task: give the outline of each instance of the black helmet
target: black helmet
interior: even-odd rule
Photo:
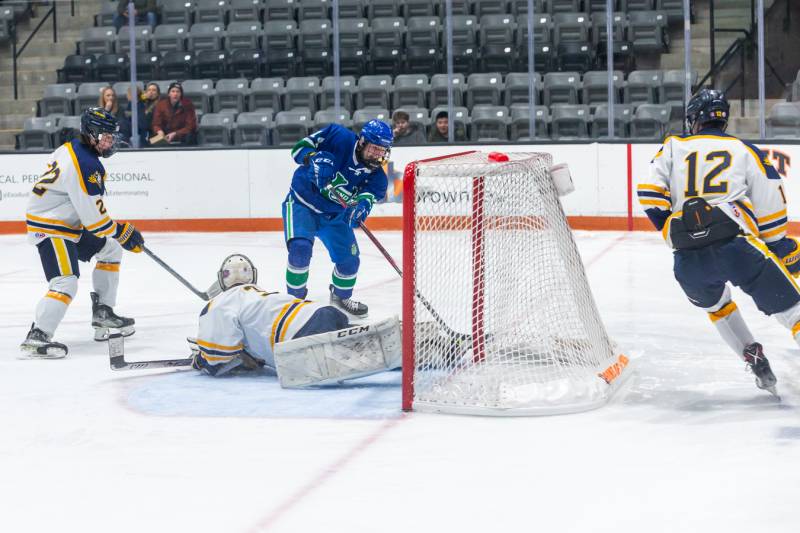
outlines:
[[[119,127],[117,119],[111,113],[100,107],[87,108],[82,114],[81,119],[81,134],[93,140],[98,143],[102,134],[110,134],[114,136],[114,141],[109,149],[105,150],[101,155],[106,158],[114,154],[120,146],[122,138],[118,131]]]
[[[717,122],[722,124],[720,129],[724,130],[727,126],[730,108],[730,106],[723,92],[716,90],[703,88],[691,98],[687,106],[686,113],[686,125],[689,132],[691,133],[695,124],[702,126],[707,123],[712,122]]]

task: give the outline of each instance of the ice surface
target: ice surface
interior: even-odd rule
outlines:
[[[55,337],[72,351],[64,361],[17,360],[17,348],[32,321],[36,302],[46,289],[36,251],[20,236],[0,236],[0,469],[0,532],[255,532],[535,531],[550,532],[797,532],[800,488],[800,351],[778,323],[759,314],[750,300],[734,290],[735,299],[773,364],[783,402],[756,388],[740,362],[726,347],[702,312],[688,304],[671,275],[671,256],[655,233],[576,233],[599,308],[610,334],[636,362],[637,371],[608,406],[588,413],[550,417],[502,419],[399,413],[399,371],[366,378],[341,389],[283,391],[270,376],[213,379],[184,370],[111,372],[104,344],[93,342],[90,324],[90,268],[84,263],[79,293]],[[146,256],[125,253],[117,312],[136,318],[138,331],[125,345],[129,360],[185,357],[201,302]],[[281,289],[285,262],[282,236],[276,233],[146,234],[149,247],[203,291],[223,258],[234,251],[247,254],[256,262],[264,289]],[[400,280],[367,239],[361,239],[362,267],[355,296],[369,304],[375,320],[400,311]],[[326,299],[331,263],[318,243],[311,271],[311,298]],[[379,233],[379,237],[399,260],[400,233]]]

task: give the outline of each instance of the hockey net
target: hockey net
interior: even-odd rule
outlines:
[[[628,360],[616,350],[601,321],[569,226],[549,172],[553,160],[547,153],[508,153],[508,162],[492,162],[485,152],[467,152],[453,156],[417,161],[407,166],[404,178],[404,314],[403,409],[471,414],[512,415],[553,414],[587,410],[604,404],[622,380]]]

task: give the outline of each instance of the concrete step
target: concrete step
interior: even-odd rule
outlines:
[[[20,132],[17,130],[0,130],[0,150],[13,150],[15,145],[15,135]]]
[[[6,115],[25,114],[28,116],[36,116],[36,103],[39,98],[29,98],[20,100],[6,99],[0,100],[0,116]]]
[[[25,119],[32,117],[34,115],[28,114],[5,114],[0,116],[0,130],[9,129],[22,129]]]
[[[30,56],[24,55],[18,59],[18,70],[35,71],[50,71],[54,72],[59,68],[63,67],[65,55],[60,54],[57,56]],[[0,61],[0,78],[10,80],[13,72],[13,63],[10,61]]]

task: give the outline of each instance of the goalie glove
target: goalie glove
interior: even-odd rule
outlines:
[[[133,224],[126,222],[124,223],[117,223],[117,229],[114,237],[124,249],[135,253],[139,253],[142,251],[141,247],[145,242],[141,233],[137,230]]]
[[[800,241],[793,237],[785,237],[777,241],[771,243],[767,243],[768,248],[781,260],[788,271],[795,277],[800,276]]]

